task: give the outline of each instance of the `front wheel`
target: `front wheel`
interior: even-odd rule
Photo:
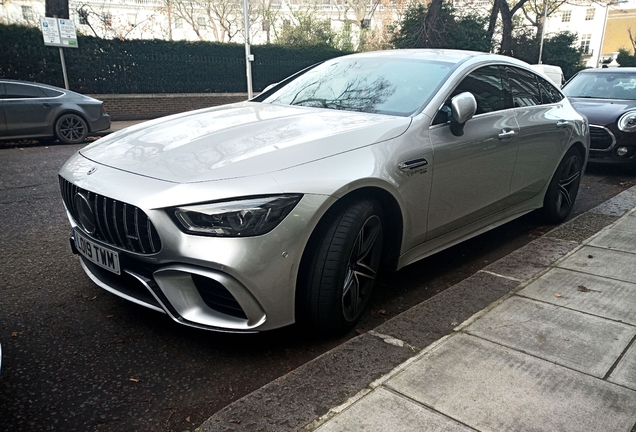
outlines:
[[[299,313],[304,315],[301,320],[309,321],[315,329],[327,333],[336,333],[348,330],[359,320],[372,292],[381,260],[383,236],[383,215],[379,204],[372,200],[360,200],[341,209],[321,231],[312,245],[302,284],[299,288]]]
[[[572,210],[578,192],[581,179],[583,162],[581,154],[576,148],[570,148],[563,158],[559,165],[547,190],[544,200],[543,213],[548,222],[553,223],[558,223],[563,222]]]
[[[84,142],[88,134],[88,127],[83,118],[75,114],[64,114],[59,118],[55,124],[55,134],[59,141],[66,144],[78,144]]]

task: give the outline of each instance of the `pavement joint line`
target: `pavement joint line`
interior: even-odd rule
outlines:
[[[520,349],[509,346],[502,343],[498,342],[464,331],[460,332],[467,336],[475,338],[512,351],[517,352],[540,361],[554,365],[556,367],[565,369],[584,375],[593,379],[601,381],[611,385],[623,388],[635,393],[636,393],[636,390],[617,383],[606,380],[606,378],[593,375],[556,362],[551,360],[546,359]],[[631,343],[627,345],[631,346]]]
[[[560,305],[555,303],[551,303],[547,301],[530,297],[520,294],[516,294],[516,296],[525,299],[530,300],[544,304],[554,306],[583,314],[594,317],[625,325],[631,327],[636,327],[636,325],[631,323],[615,319],[610,318],[592,313],[583,311],[569,307],[566,305]],[[624,281],[619,281],[626,283],[636,286],[636,285],[630,282]]]
[[[427,410],[438,414],[456,423],[460,424],[473,431],[479,432],[478,430],[463,422],[441,411],[437,410],[433,407],[425,404],[424,403],[410,397],[410,396],[400,393],[393,389],[388,387],[383,386],[382,389],[391,393],[397,397],[404,399],[413,403]]]
[[[380,333],[370,329],[367,333],[384,341],[385,343],[402,348],[403,347],[409,348],[414,352],[419,352],[420,348],[413,346],[402,340],[396,338],[392,336]]]
[[[485,270],[481,269],[483,270],[478,270],[477,274],[478,273],[484,273],[492,275],[498,277],[517,282],[523,282],[523,280],[509,276],[502,275],[491,271]]]
[[[605,375],[604,374],[603,380],[608,380],[608,379],[616,368],[627,352],[634,343],[636,340],[636,335],[635,335],[630,342],[621,353],[619,356],[609,369]]]
[[[377,388],[383,386],[384,383],[395,376],[427,354],[431,352],[452,337],[456,333],[452,333],[435,341],[419,351],[417,354],[409,358],[384,375],[368,384],[368,386],[357,393],[338,406],[331,408],[327,413],[298,430],[301,432],[306,432],[314,430],[334,417]]]

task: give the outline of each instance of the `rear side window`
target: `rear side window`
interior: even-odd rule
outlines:
[[[471,72],[459,85],[452,94],[452,97],[463,92],[469,92],[473,94],[477,102],[477,109],[476,114],[480,114],[497,111],[507,108],[506,103],[506,98],[503,86],[502,77],[498,66],[486,66]]]
[[[45,88],[41,88],[42,91],[49,97],[58,97],[64,94],[65,93],[56,90]]]
[[[10,99],[21,98],[41,98],[46,97],[45,93],[38,87],[30,85],[26,85],[14,83],[5,83],[6,97]]]
[[[546,79],[539,76],[537,76],[541,93],[542,101],[543,104],[548,104],[557,103],[561,101],[564,97],[562,93],[550,82]]]
[[[542,104],[542,99],[536,75],[528,71],[513,67],[506,67],[513,103],[513,107],[518,107],[533,106]]]
[[[4,84],[2,83],[0,83],[0,99],[2,99],[6,97]]]

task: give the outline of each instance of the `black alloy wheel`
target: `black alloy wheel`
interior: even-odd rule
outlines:
[[[552,223],[559,223],[566,219],[573,207],[578,192],[582,174],[582,169],[583,163],[581,154],[579,150],[575,148],[570,148],[562,160],[557,169],[544,198],[544,213],[548,221]]]
[[[69,144],[76,144],[84,142],[88,134],[88,127],[85,121],[79,116],[75,114],[63,114],[57,121],[55,125],[55,135],[62,143]]]
[[[382,256],[383,232],[383,214],[378,203],[371,200],[360,200],[341,208],[324,226],[319,228],[314,242],[309,245],[307,261],[303,267],[298,290],[297,317],[299,321],[309,322],[314,328],[324,333],[340,333],[349,329],[359,320],[372,293]]]

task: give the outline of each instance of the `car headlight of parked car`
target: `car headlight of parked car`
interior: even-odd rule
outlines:
[[[245,237],[262,235],[271,231],[285,218],[301,199],[303,195],[283,195],[252,198],[233,201],[219,202],[188,206],[178,207],[173,210],[174,217],[185,231],[192,234],[220,237]]]
[[[618,127],[621,131],[626,132],[636,132],[636,111],[628,111],[619,118],[618,123]]]

